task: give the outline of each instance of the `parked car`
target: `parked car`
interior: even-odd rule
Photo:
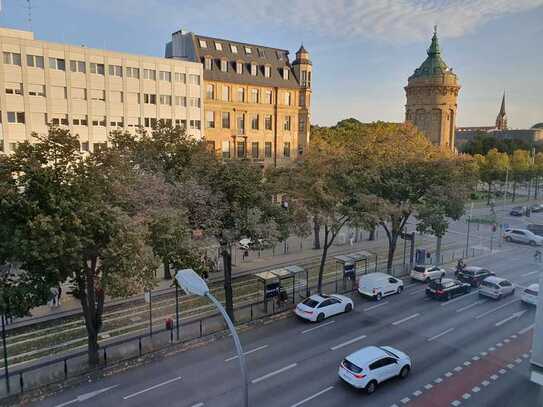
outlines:
[[[467,266],[461,271],[457,275],[457,279],[461,281],[469,284],[473,287],[478,287],[484,279],[490,276],[494,276],[496,274],[482,267],[472,266]]]
[[[358,287],[358,292],[362,295],[372,298],[378,301],[382,299],[382,297],[394,294],[398,294],[402,292],[404,286],[403,281],[385,273],[376,272],[364,275],[359,278]]]
[[[307,298],[302,302],[298,304],[294,311],[296,315],[304,319],[314,322],[320,322],[327,318],[337,314],[350,312],[354,307],[353,301],[349,298],[342,295],[335,294],[331,295],[317,294]]]
[[[338,374],[341,379],[352,386],[359,389],[365,389],[368,394],[373,393],[376,389],[377,385],[389,379],[396,377],[405,378],[409,375],[412,365],[410,357],[404,353],[394,348],[387,346],[367,346],[349,355],[341,362],[338,370]]]
[[[536,213],[543,212],[543,204],[535,204],[531,206],[530,209],[532,213]]]
[[[410,274],[411,279],[420,281],[428,283],[432,280],[437,279],[444,277],[446,272],[445,269],[436,266],[416,265],[413,269]]]
[[[460,281],[447,278],[443,278],[443,279],[431,281],[426,289],[426,295],[431,298],[441,300],[449,300],[455,297],[468,293],[471,289],[471,285]]]
[[[517,206],[519,207],[514,207],[511,209],[509,214],[512,216],[522,216],[524,215],[526,211],[526,207],[525,207]]]
[[[515,287],[509,280],[502,278],[494,276],[490,276],[483,280],[479,288],[479,295],[486,296],[498,300],[505,296],[509,295],[513,295],[515,291]]]
[[[531,232],[539,236],[543,236],[543,225],[537,224],[528,224],[526,228]]]
[[[535,283],[536,284],[532,284],[523,290],[521,294],[521,301],[527,304],[537,306],[538,300],[539,288],[539,284]]]
[[[543,237],[539,236],[528,230],[524,229],[519,229],[509,228],[504,231],[503,237],[506,241],[511,242],[515,242],[529,244],[532,246],[539,246],[543,245]]]

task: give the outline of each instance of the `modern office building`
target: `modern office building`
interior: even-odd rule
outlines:
[[[209,148],[225,159],[234,158],[246,158],[267,165],[280,165],[302,156],[309,144],[312,67],[309,54],[303,46],[297,51],[295,60],[290,64],[287,50],[204,36],[181,30],[172,34],[172,41],[166,45],[166,56],[175,60],[186,60],[202,63],[204,81],[205,137]]]
[[[91,151],[106,143],[109,132],[116,129],[133,130],[139,125],[149,129],[159,120],[186,127],[188,134],[198,138],[203,137],[203,95],[202,64],[183,60],[152,57],[35,40],[33,32],[0,28],[0,46],[3,52],[0,67],[0,152],[11,153],[19,142],[32,139],[32,133],[43,134],[48,131],[48,123],[68,128],[80,138],[82,151]]]

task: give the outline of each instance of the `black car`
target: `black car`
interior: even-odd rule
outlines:
[[[467,293],[471,290],[471,285],[460,281],[447,278],[441,279],[430,282],[426,289],[426,294],[428,297],[440,300],[449,300],[454,297],[463,295]]]
[[[543,212],[543,204],[535,204],[530,207],[530,209],[532,213],[536,213]]]
[[[469,266],[457,274],[457,279],[462,282],[470,284],[473,287],[478,287],[485,278],[491,276],[495,276],[495,273],[481,267]]]
[[[515,207],[511,209],[509,214],[512,216],[522,216],[525,214],[526,208],[524,207]]]

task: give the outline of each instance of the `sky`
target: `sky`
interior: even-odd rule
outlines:
[[[437,24],[444,60],[457,73],[462,87],[458,102],[457,126],[493,125],[500,106],[502,94],[506,92],[506,107],[510,128],[527,128],[543,120],[543,0],[236,0],[31,0],[31,23],[28,14],[27,0],[1,0],[0,26],[34,31],[37,39],[154,56],[164,56],[164,43],[171,39],[171,33],[182,28],[200,34],[290,50],[291,59],[302,42],[311,55],[313,66],[312,124],[331,125],[345,118],[352,117],[365,122],[380,120],[403,121],[407,79],[425,59],[434,25]]]

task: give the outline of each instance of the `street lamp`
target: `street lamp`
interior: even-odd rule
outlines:
[[[221,313],[227,324],[234,341],[241,369],[244,393],[243,396],[244,402],[243,406],[248,407],[249,405],[247,372],[246,367],[245,358],[237,332],[232,322],[221,303],[211,294],[205,281],[192,269],[184,269],[176,272],[175,278],[181,288],[187,293],[209,298]]]

